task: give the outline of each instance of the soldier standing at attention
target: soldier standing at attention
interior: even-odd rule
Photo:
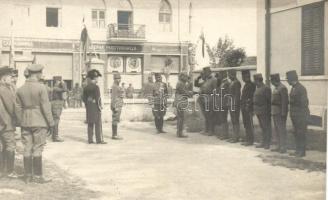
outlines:
[[[64,101],[63,94],[68,91],[66,85],[61,76],[55,76],[54,78],[53,76],[54,84],[52,91],[51,106],[52,104],[52,112],[55,123],[55,126],[52,134],[52,138],[53,142],[62,142],[64,141],[60,138],[59,137],[59,125],[60,119],[64,105]]]
[[[51,111],[51,106],[48,97],[47,91],[44,85],[39,82],[42,75],[43,66],[38,64],[33,64],[27,67],[29,73],[29,77],[21,88],[18,89],[17,96],[18,108],[22,109],[22,119],[21,123],[22,131],[22,142],[24,145],[24,166],[25,182],[27,183],[32,181],[32,173],[33,175],[33,181],[37,183],[45,183],[50,181],[43,178],[42,155],[43,150],[46,143],[47,132],[54,127],[54,122]]]
[[[289,97],[290,99],[290,115],[294,129],[294,133],[296,144],[296,150],[294,154],[290,154],[298,157],[302,157],[306,156],[306,135],[308,122],[308,118],[310,114],[309,108],[308,107],[309,103],[306,89],[298,80],[297,72],[293,70],[286,73],[288,83],[292,86]]]
[[[120,118],[123,105],[124,91],[123,87],[120,87],[121,75],[118,73],[117,73],[113,75],[114,81],[111,91],[111,101],[112,121],[112,139],[114,140],[118,140],[122,139],[122,138],[118,136],[118,125],[120,121]]]
[[[277,141],[277,148],[271,150],[273,151],[282,153],[286,153],[286,133],[287,135],[286,127],[286,123],[288,111],[288,91],[285,85],[280,82],[280,78],[279,74],[272,74],[271,77],[271,82],[274,87],[273,92],[272,90],[271,111],[272,115],[274,124]]]
[[[187,109],[188,111],[188,97],[191,97],[193,93],[193,92],[188,89],[188,86],[190,85],[187,84],[188,80],[188,76],[187,74],[182,72],[182,73],[179,74],[179,80],[176,86],[176,90],[175,95],[174,105],[177,111],[177,137],[184,138],[188,136],[183,134],[184,120],[184,113]]]
[[[250,146],[253,145],[254,141],[254,135],[253,114],[253,99],[254,93],[256,89],[256,85],[251,81],[250,72],[249,70],[243,70],[242,73],[242,78],[244,83],[245,83],[242,90],[241,99],[241,109],[243,121],[244,126],[246,135],[245,136],[245,141],[242,145],[246,146]]]
[[[99,144],[107,144],[103,140],[101,111],[102,107],[101,97],[100,94],[100,90],[97,84],[97,79],[102,76],[98,70],[92,69],[94,70],[90,70],[87,74],[87,77],[90,81],[87,83],[89,84],[84,87],[83,94],[83,101],[85,105],[86,111],[86,119],[88,126],[88,141],[89,145],[94,143],[93,139],[94,131],[95,130],[96,139],[96,143]]]
[[[241,84],[239,80],[237,79],[235,70],[229,70],[228,73],[229,78],[231,81],[229,87],[229,94],[231,95],[232,99],[233,100],[228,102],[230,103],[229,110],[230,116],[233,127],[233,139],[232,137],[230,141],[231,143],[235,143],[239,142],[240,136],[240,125],[239,121],[240,115],[240,104],[241,88]]]
[[[225,140],[226,140],[230,139],[229,134],[228,111],[229,113],[229,99],[228,99],[230,96],[229,91],[230,83],[228,78],[227,77],[227,73],[226,71],[222,71],[222,80],[220,86],[221,104],[220,110],[221,120],[222,134],[220,138],[220,139]]]
[[[153,90],[153,110],[152,110],[154,117],[155,124],[157,131],[157,133],[166,133],[163,129],[164,121],[164,117],[166,113],[167,105],[167,98],[166,100],[168,93],[167,86],[166,84],[162,82],[162,77],[160,73],[155,73],[155,78],[156,82],[154,83]]]
[[[263,148],[268,149],[270,148],[271,138],[271,89],[263,83],[263,79],[262,74],[255,74],[254,76],[254,80],[257,88],[254,94],[253,103],[254,114],[256,114],[259,121],[260,126],[262,130],[262,142],[261,144],[256,146],[256,148]]]
[[[3,119],[5,127],[0,133],[0,164],[2,169],[6,168],[7,177],[12,178],[18,178],[14,171],[15,153],[16,146],[15,135],[16,125],[19,123],[21,115],[17,107],[16,100],[16,95],[13,90],[12,85],[12,69],[7,66],[0,68],[0,98],[1,104],[0,111],[2,120]],[[0,173],[4,171],[1,169]]]

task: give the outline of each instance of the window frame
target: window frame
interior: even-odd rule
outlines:
[[[49,28],[58,28],[62,27],[62,9],[59,7],[47,6],[46,9],[46,27]],[[56,9],[57,11],[57,26],[48,26],[48,9]]]
[[[104,9],[92,9],[91,12],[92,28],[102,29],[106,28],[106,10]],[[102,12],[103,14],[103,18],[100,18],[100,13]],[[96,12],[96,18],[94,18],[93,13]],[[100,24],[104,23],[103,24],[103,25]]]
[[[160,7],[158,15],[158,19],[160,26],[161,31],[166,32],[172,32],[172,19],[173,13],[172,8],[170,4],[167,0],[162,0],[160,4]],[[162,7],[163,4],[167,4],[169,6],[169,10],[163,10]]]

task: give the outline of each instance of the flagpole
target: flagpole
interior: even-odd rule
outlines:
[[[14,48],[14,36],[13,19],[11,19],[11,39],[10,50],[9,61],[9,65],[11,68],[15,68],[14,63],[14,57],[15,53]]]

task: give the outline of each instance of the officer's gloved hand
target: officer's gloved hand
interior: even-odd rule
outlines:
[[[54,126],[52,126],[48,128],[47,136],[51,136],[53,134],[54,130]]]

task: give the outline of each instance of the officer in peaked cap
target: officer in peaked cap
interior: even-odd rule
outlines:
[[[121,112],[123,107],[124,90],[125,89],[120,86],[121,79],[121,75],[119,73],[115,73],[113,76],[114,82],[111,89],[111,101],[112,121],[112,138],[113,140],[117,140],[122,139],[122,138],[118,136],[118,125],[120,121]]]
[[[100,72],[94,69],[87,72],[87,78],[90,80],[83,90],[83,101],[85,105],[86,111],[86,119],[88,126],[88,143],[90,144],[94,143],[93,138],[94,132],[95,130],[96,139],[96,143],[99,144],[106,144],[103,139],[102,126],[102,119],[101,115],[102,105],[100,91],[98,84],[97,86],[98,77],[102,76]]]
[[[54,76],[53,79],[54,83],[52,91],[51,102],[52,108],[52,112],[55,123],[55,127],[52,134],[52,138],[53,142],[63,142],[63,141],[59,136],[59,125],[60,119],[64,105],[64,94],[68,92],[67,88],[66,83],[63,81],[61,76]]]
[[[160,73],[155,73],[155,82],[153,86],[153,92],[152,90],[153,98],[152,113],[153,113],[155,124],[156,130],[157,128],[157,133],[166,133],[163,129],[164,121],[164,117],[166,113],[167,106],[167,102],[168,90],[167,84],[162,82],[162,77]]]
[[[0,177],[6,173],[8,178],[13,178],[18,177],[14,171],[15,153],[16,146],[15,137],[15,133],[16,125],[19,124],[20,114],[19,110],[16,103],[16,95],[14,91],[13,93],[12,86],[12,69],[7,66],[0,68],[0,111],[1,115],[0,120],[0,136],[1,134],[0,141]],[[3,170],[6,169],[6,172]]]
[[[257,73],[253,76],[257,88],[256,88],[253,99],[253,107],[254,113],[257,117],[259,121],[260,126],[262,130],[262,141],[260,145],[256,146],[258,148],[263,148],[268,149],[270,148],[271,138],[271,89],[263,83],[263,79],[262,74]]]
[[[286,153],[286,123],[288,111],[288,91],[285,85],[281,83],[279,74],[273,74],[269,77],[271,78],[271,82],[274,87],[273,92],[272,90],[271,108],[271,112],[273,119],[275,131],[275,137],[272,137],[276,140],[277,146],[277,148],[271,150],[282,153]]]
[[[231,95],[232,99],[232,101],[229,101],[230,105],[229,106],[229,111],[231,120],[233,127],[233,139],[232,137],[230,141],[231,143],[235,143],[239,142],[240,136],[240,125],[239,121],[240,115],[240,104],[241,88],[241,84],[236,75],[236,70],[232,70],[234,69],[228,71],[228,75],[231,82],[230,81],[229,90],[229,94]]]
[[[306,154],[306,135],[309,115],[310,115],[309,107],[309,102],[306,88],[298,81],[298,77],[296,71],[294,70],[286,73],[288,83],[292,86],[289,96],[290,102],[290,115],[291,119],[294,129],[294,133],[296,144],[296,151],[292,155],[299,157],[304,157]]]
[[[24,145],[24,166],[25,182],[27,183],[33,181],[37,183],[45,183],[49,181],[43,178],[42,161],[42,154],[46,141],[46,137],[48,130],[53,128],[54,123],[51,111],[51,106],[48,97],[47,89],[39,81],[42,76],[43,65],[33,64],[26,67],[29,73],[29,77],[23,86],[17,90],[18,108],[21,108],[22,116],[21,124],[22,130],[22,141]]]
[[[243,124],[245,129],[245,141],[242,145],[248,146],[253,145],[254,141],[254,136],[253,115],[253,99],[254,93],[256,89],[256,86],[251,80],[250,70],[242,70],[242,79],[244,83],[244,84],[241,95],[241,111],[243,120]]]

